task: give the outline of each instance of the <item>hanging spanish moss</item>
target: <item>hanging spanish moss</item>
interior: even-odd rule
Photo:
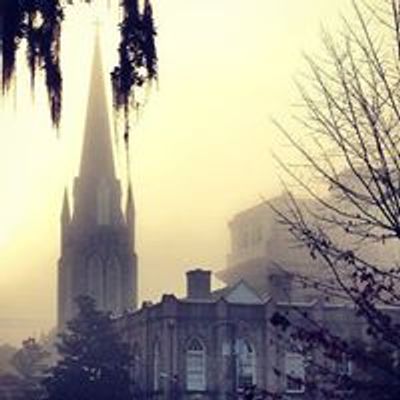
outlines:
[[[71,6],[79,1],[67,0],[0,0],[0,54],[2,62],[1,81],[3,95],[8,92],[15,77],[16,63],[16,55],[21,44],[25,39],[27,46],[27,64],[29,68],[31,79],[31,87],[34,92],[37,72],[43,69],[49,101],[51,120],[55,127],[59,126],[62,108],[62,76],[60,66],[60,47],[61,25],[64,18],[64,10],[67,5]],[[139,102],[136,95],[137,89],[150,86],[153,81],[157,79],[157,56],[155,42],[156,31],[154,23],[153,12],[150,0],[121,0],[122,16],[119,27],[120,33],[120,44],[118,49],[119,63],[114,69],[111,75],[113,91],[114,107],[118,114],[122,113],[125,125],[124,136],[125,144],[129,143],[130,121],[130,110],[139,108]],[[89,3],[96,0],[80,0]]]
[[[24,13],[18,1],[6,0],[0,4],[0,29],[1,39],[2,61],[2,87],[3,93],[9,89],[15,70],[16,51],[20,41],[23,36],[23,27]]]
[[[145,0],[142,8],[137,0],[123,0],[122,5],[123,9],[122,20],[120,27],[121,40],[118,51],[119,55],[119,64],[112,72],[112,82],[114,103],[114,107],[118,113],[123,113],[125,126],[124,135],[125,146],[128,147],[130,132],[130,112],[133,108],[136,112],[140,104],[136,95],[136,90],[150,84],[157,79],[157,56],[155,42],[156,31],[154,23],[153,12],[150,0]]]
[[[45,82],[49,99],[52,124],[58,128],[61,116],[62,80],[59,55],[60,45],[61,23],[63,19],[63,10],[59,0],[48,1],[44,0],[4,0],[0,7],[0,17],[2,21],[1,39],[2,45],[2,86],[3,94],[10,89],[10,85],[14,77],[16,65],[16,54],[22,39],[27,41],[27,62],[30,70],[32,91],[34,89],[37,70],[45,70]]]

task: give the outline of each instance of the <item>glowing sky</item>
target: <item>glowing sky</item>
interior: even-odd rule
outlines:
[[[199,264],[215,270],[224,268],[229,245],[227,223],[235,212],[279,192],[270,150],[276,143],[277,132],[269,122],[272,115],[284,121],[290,113],[295,96],[293,80],[304,67],[302,52],[319,53],[321,24],[334,30],[348,4],[349,0],[157,0],[154,5],[159,35],[160,83],[143,112],[134,132],[132,169],[138,216],[137,228],[141,299],[158,299],[162,292],[183,293],[185,269]],[[33,104],[28,87],[29,78],[21,56],[15,95],[0,100],[0,297],[0,341],[18,342],[23,337],[48,329],[55,319],[55,298],[56,264],[59,252],[59,217],[63,187],[70,186],[78,168],[93,38],[93,18],[85,7],[80,6],[69,15],[64,27],[63,45],[64,104],[63,119],[59,137],[50,127],[44,89],[39,87]],[[105,23],[103,27],[103,49],[110,68],[114,57],[114,43]],[[124,167],[123,151],[118,151],[120,170]]]

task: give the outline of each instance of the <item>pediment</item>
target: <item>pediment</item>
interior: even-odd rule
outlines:
[[[227,302],[231,303],[240,304],[263,304],[263,301],[254,289],[249,286],[246,282],[240,281],[224,296]]]

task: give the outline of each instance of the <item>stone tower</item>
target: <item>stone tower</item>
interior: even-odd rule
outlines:
[[[93,59],[89,97],[87,108],[86,123],[79,175],[74,181],[73,208],[70,207],[67,192],[65,192],[61,218],[61,255],[58,265],[58,328],[63,329],[67,321],[73,317],[75,310],[75,299],[80,295],[89,295],[95,299],[98,308],[118,314],[126,310],[136,309],[137,303],[137,259],[134,248],[135,244],[135,211],[132,190],[129,185],[125,211],[121,207],[121,185],[116,176],[113,154],[109,116],[107,104],[99,39],[97,35]]]

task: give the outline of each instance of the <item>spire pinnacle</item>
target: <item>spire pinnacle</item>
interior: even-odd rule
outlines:
[[[63,221],[69,223],[71,217],[69,204],[68,195],[67,189],[65,187],[64,193],[62,211],[62,217]]]
[[[132,186],[130,182],[129,181],[127,191],[126,210],[126,219],[129,225],[130,224],[134,224],[135,212],[134,198],[133,195]]]
[[[84,141],[80,169],[80,176],[93,178],[100,177],[114,178],[115,174],[112,143],[111,140],[111,129],[107,99],[105,88],[105,84],[101,53],[99,26],[97,26],[91,73],[91,79],[89,91],[89,98],[87,108],[86,123],[84,135]]]
[[[133,205],[133,197],[132,186],[131,182],[128,183],[127,196],[127,206],[132,205]]]
[[[131,248],[134,248],[135,244],[135,208],[132,187],[131,183],[129,180],[127,191],[126,212],[125,216],[126,218],[126,222],[129,234],[129,240]]]

